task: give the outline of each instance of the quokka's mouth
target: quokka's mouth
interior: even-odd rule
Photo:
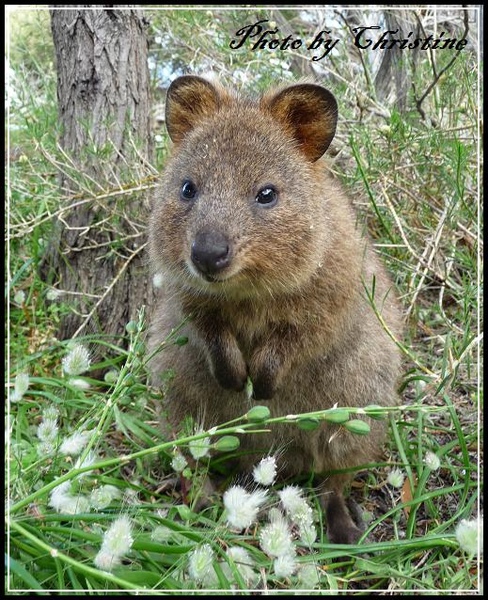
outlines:
[[[192,282],[199,287],[204,286],[207,284],[219,286],[222,286],[234,278],[235,273],[233,273],[231,269],[227,268],[216,273],[206,273],[196,268],[194,264],[190,261],[187,261],[186,266],[188,275]]]
[[[201,277],[203,279],[207,282],[210,283],[221,284],[225,282],[227,278],[223,278],[223,279],[219,276],[206,274],[202,274]]]

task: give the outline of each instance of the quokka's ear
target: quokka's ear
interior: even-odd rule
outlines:
[[[265,95],[261,101],[261,106],[269,111],[291,134],[297,140],[300,149],[311,162],[316,161],[322,156],[329,146],[335,134],[337,122],[337,103],[333,95],[323,87],[313,84],[304,83],[291,86],[270,95]]]
[[[220,95],[218,90],[212,83],[198,76],[186,75],[175,79],[171,84],[167,92],[165,114],[166,126],[171,140],[175,143],[180,143],[188,133],[205,118],[212,115],[220,108]]]

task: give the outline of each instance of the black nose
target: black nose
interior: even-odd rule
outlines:
[[[231,260],[229,240],[219,232],[210,231],[212,232],[201,232],[197,234],[192,244],[191,253],[192,262],[201,273],[207,275],[214,275],[221,271],[229,265]]]

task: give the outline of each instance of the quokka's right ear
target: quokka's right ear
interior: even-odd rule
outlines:
[[[217,88],[207,80],[197,76],[187,75],[175,79],[171,84],[167,92],[165,114],[166,125],[170,138],[174,143],[178,143],[197,125],[207,117],[212,115],[219,109],[221,102],[221,97]]]
[[[337,122],[337,103],[332,93],[318,85],[306,83],[289,86],[277,92],[271,92],[262,97],[261,105],[271,113],[289,132],[295,139],[300,149],[307,158],[313,162],[319,159],[328,148],[335,134]]]

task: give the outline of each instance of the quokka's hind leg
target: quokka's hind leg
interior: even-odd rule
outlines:
[[[352,544],[356,543],[363,533],[363,526],[359,509],[351,499],[346,500],[344,496],[344,488],[349,482],[351,478],[349,475],[335,475],[324,480],[320,487],[320,497],[326,520],[327,531],[326,531],[329,542],[340,544]]]

